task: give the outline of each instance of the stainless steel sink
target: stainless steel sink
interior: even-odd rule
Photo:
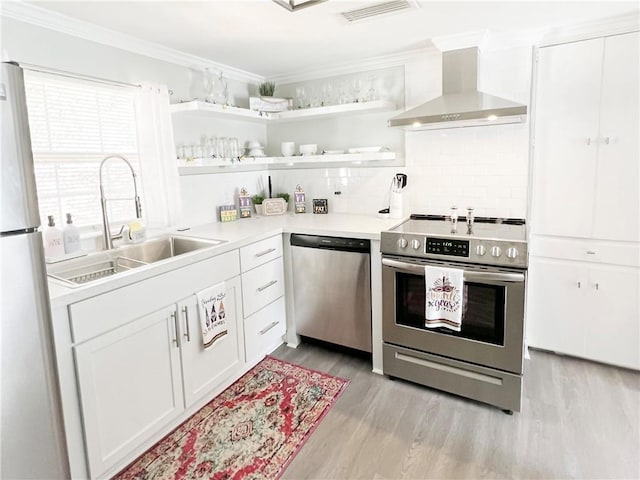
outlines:
[[[118,249],[119,254],[125,257],[146,263],[151,263],[155,262],[187,253],[221,244],[224,241],[216,240],[202,240],[185,237],[170,236],[161,238],[149,240],[141,244],[122,247]]]
[[[48,265],[47,270],[49,276],[72,286],[77,286],[117,274],[126,271],[146,265],[148,264],[143,262],[121,256],[117,256],[113,257],[107,253],[104,253],[58,263],[58,264]]]
[[[143,268],[157,262],[224,243],[222,240],[204,240],[174,236],[168,236],[149,240],[141,244],[124,246],[119,248],[53,264],[47,266],[48,275],[68,286],[75,287],[137,268]]]

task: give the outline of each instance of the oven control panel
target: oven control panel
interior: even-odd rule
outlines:
[[[469,241],[465,240],[447,239],[431,237],[426,237],[425,253],[430,254],[438,254],[452,256],[469,258]]]
[[[382,231],[380,249],[382,253],[390,255],[397,255],[421,258],[428,258],[440,260],[457,260],[476,264],[526,268],[528,263],[527,242],[472,238],[468,239],[432,236],[427,236],[419,234],[388,232]]]

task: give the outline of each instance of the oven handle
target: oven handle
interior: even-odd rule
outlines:
[[[483,272],[463,271],[464,281],[471,282],[493,281],[519,283],[522,283],[526,280],[524,274],[519,273]],[[407,273],[420,275],[424,275],[424,265],[418,265],[385,258],[383,258],[382,261],[383,266],[391,267]]]

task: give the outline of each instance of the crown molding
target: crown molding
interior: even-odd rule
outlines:
[[[443,52],[472,47],[477,47],[481,50],[484,50],[488,42],[489,36],[490,34],[488,30],[480,30],[482,31],[468,32],[454,35],[435,37],[431,39],[436,48]]]
[[[135,37],[87,22],[69,17],[37,6],[18,1],[4,1],[0,2],[0,15],[12,19],[94,42],[113,47],[166,62],[198,70],[206,68],[223,71],[226,78],[249,83],[260,83],[266,79],[261,76],[233,67],[163,46],[156,43],[145,41]]]
[[[286,84],[350,74],[371,70],[402,66],[430,54],[439,54],[438,50],[432,47],[421,48],[382,56],[372,57],[356,62],[351,61],[338,64],[326,65],[298,71],[271,76],[270,79],[279,84]]]
[[[625,14],[618,15],[596,20],[577,23],[569,25],[554,27],[548,29],[537,44],[538,47],[543,47],[600,37],[639,31],[640,29],[640,10],[636,9]]]

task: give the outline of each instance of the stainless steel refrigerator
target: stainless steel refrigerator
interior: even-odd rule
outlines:
[[[0,190],[0,302],[1,370],[0,479],[24,478],[70,478],[55,360],[46,272],[38,206],[22,69],[15,63],[3,62],[1,66],[0,89],[1,129]]]

